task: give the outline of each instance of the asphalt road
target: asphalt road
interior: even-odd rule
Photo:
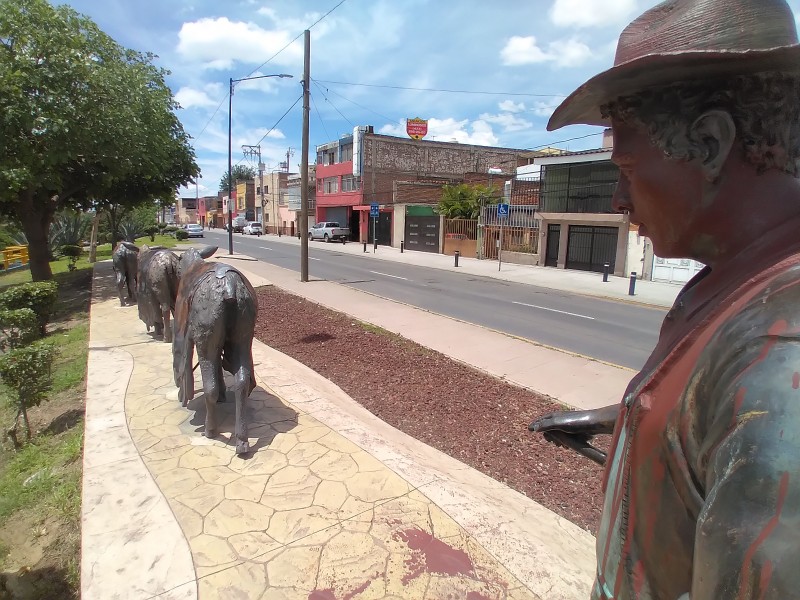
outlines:
[[[665,310],[594,298],[551,289],[400,263],[384,261],[318,248],[320,241],[309,243],[309,275],[328,280],[469,322],[622,366],[640,369],[655,344]],[[270,241],[270,236],[254,237],[235,234],[235,249],[262,261],[300,272],[299,246]],[[207,241],[227,249],[227,232],[214,230],[205,232]]]

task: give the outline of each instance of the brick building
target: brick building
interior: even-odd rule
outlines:
[[[481,177],[488,183],[489,169],[499,170],[503,175],[494,175],[499,179],[512,177],[517,167],[530,162],[529,153],[520,150],[435,141],[416,140],[376,134],[371,126],[357,126],[352,133],[317,147],[316,176],[316,206],[315,217],[317,221],[336,221],[351,228],[351,239],[372,241],[373,233],[369,217],[370,204],[377,203],[380,207],[380,215],[374,227],[379,244],[398,246],[415,219],[435,216],[434,209],[440,198],[442,185],[460,183],[470,176],[475,183]]]

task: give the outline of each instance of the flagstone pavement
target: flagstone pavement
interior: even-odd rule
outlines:
[[[594,564],[593,536],[515,492],[383,423],[318,374],[256,341],[254,355],[258,386],[249,398],[250,456],[238,458],[230,441],[233,424],[233,398],[218,406],[221,433],[214,439],[203,438],[204,406],[202,391],[183,409],[179,404],[172,374],[171,347],[147,334],[134,306],[119,307],[110,261],[95,265],[88,371],[83,496],[82,599],[266,599],[341,600],[379,599],[556,600],[588,597]]]

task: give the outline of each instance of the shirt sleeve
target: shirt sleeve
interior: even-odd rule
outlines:
[[[778,319],[766,322],[753,320],[745,315],[738,324],[738,334],[749,333],[738,343],[723,335],[724,349],[709,359],[708,385],[700,386],[694,403],[706,405],[705,429],[697,464],[698,487],[704,490],[704,503],[697,522],[691,594],[684,600],[771,600],[800,598],[800,388],[800,341],[797,337],[797,324]],[[800,303],[786,308],[791,312],[800,312]],[[760,311],[771,312],[763,304]]]

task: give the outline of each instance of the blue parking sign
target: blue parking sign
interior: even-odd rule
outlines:
[[[499,206],[497,211],[498,217],[508,217],[509,215],[509,204],[505,203],[501,203],[497,205]]]
[[[379,204],[377,203],[371,203],[370,210],[370,217],[373,218],[377,218],[379,215]]]

